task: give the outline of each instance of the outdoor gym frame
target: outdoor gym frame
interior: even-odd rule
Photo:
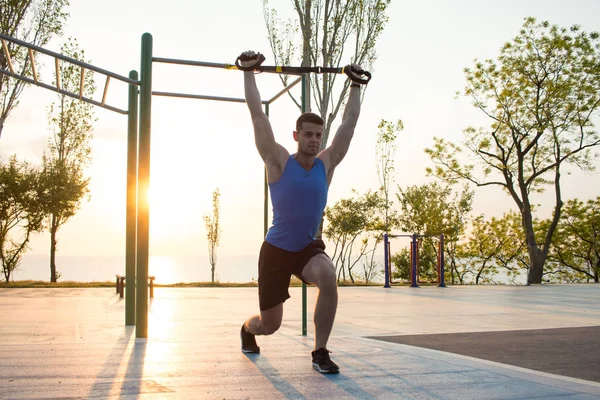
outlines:
[[[126,248],[125,257],[126,271],[125,294],[125,325],[135,325],[137,338],[148,338],[148,275],[149,253],[149,206],[147,198],[150,181],[150,162],[152,95],[244,103],[246,99],[189,94],[152,91],[152,70],[153,62],[217,68],[231,70],[238,70],[236,65],[153,57],[153,40],[151,34],[143,33],[141,41],[141,60],[139,81],[137,71],[131,70],[128,77],[114,73],[0,33],[3,52],[10,70],[0,69],[0,73],[41,87],[127,116],[127,184],[126,207]],[[282,71],[280,67],[266,67],[263,72],[282,73],[301,76],[270,99],[261,101],[265,106],[265,113],[269,116],[269,105],[302,81],[302,112],[306,112],[307,72]],[[60,60],[81,67],[81,81],[79,93],[74,93],[63,89],[60,82]],[[56,74],[56,86],[49,85],[39,81],[33,51],[54,57]],[[125,110],[106,104],[107,93],[111,77],[128,84],[128,108]],[[86,70],[96,72],[106,76],[102,101],[96,101],[83,95]],[[31,65],[31,78],[17,73],[12,63],[7,41],[28,49],[28,55]],[[302,335],[307,335],[306,306],[306,284],[302,284]],[[265,169],[264,198],[264,235],[268,228],[268,187]],[[308,72],[318,72],[342,73],[344,68],[330,68],[326,71],[320,68]]]
[[[410,268],[409,273],[412,287],[418,288],[419,279],[418,278],[418,256],[419,238],[428,237],[439,237],[438,250],[438,276],[439,280],[432,283],[439,283],[438,287],[446,287],[444,276],[445,271],[444,266],[444,235],[442,234],[438,236],[432,235],[406,234],[390,234],[386,233],[383,235],[384,243],[384,273],[385,279],[384,288],[390,288],[392,283],[391,274],[391,265],[390,238],[405,237],[411,237],[410,254]]]

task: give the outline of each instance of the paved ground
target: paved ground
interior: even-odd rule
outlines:
[[[375,336],[370,338],[384,341],[428,348],[502,363],[511,365],[600,383],[600,326],[587,327],[504,331],[422,335],[409,335]]]
[[[367,338],[372,336],[425,335],[509,331],[600,326],[600,285],[546,285],[530,287],[451,287],[444,289],[434,287],[408,288],[340,288],[340,306],[330,344],[333,359],[341,366],[341,374],[332,376],[319,375],[311,368],[312,326],[308,336],[301,336],[300,288],[291,289],[292,298],[286,304],[283,328],[273,336],[258,339],[263,354],[247,356],[239,351],[239,327],[248,316],[257,311],[256,288],[157,288],[150,308],[149,339],[136,339],[134,327],[124,327],[124,303],[112,289],[0,289],[0,399],[70,399],[83,398],[164,399],[299,399],[325,398],[348,399],[600,399],[600,383],[552,374],[447,352]],[[316,290],[308,288],[309,311],[313,308]],[[472,346],[469,336],[465,335],[464,348]]]

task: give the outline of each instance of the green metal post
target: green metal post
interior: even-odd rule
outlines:
[[[302,286],[302,335],[305,336],[307,335],[307,288],[305,283],[303,281]],[[307,111],[307,101],[306,96],[308,91],[306,86],[308,82],[306,78],[306,75],[302,75],[302,89],[301,93],[302,97],[302,111],[303,113]]]
[[[125,325],[135,325],[135,303],[136,249],[137,184],[137,172],[138,110],[138,86],[129,83],[128,129],[127,172],[126,211],[126,277],[125,300]],[[134,80],[138,80],[138,73],[135,71],[130,71],[129,77]]]
[[[138,177],[137,253],[137,277],[136,282],[137,286],[136,299],[136,338],[148,338],[148,274],[149,252],[149,214],[148,191],[150,183],[151,118],[152,78],[152,36],[148,33],[143,33],[142,38],[141,71],[140,90],[140,105]]]
[[[264,217],[263,226],[263,238],[265,238],[267,234],[268,228],[268,183],[267,179],[268,179],[266,166],[265,165],[264,172],[264,206],[263,213]],[[265,106],[265,113],[268,118],[269,114],[269,106],[268,102]]]

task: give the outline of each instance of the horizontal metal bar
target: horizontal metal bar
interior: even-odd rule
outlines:
[[[304,67],[282,66],[259,66],[257,70],[261,71],[283,73],[288,72],[301,74],[310,72],[317,73],[337,73],[339,74],[344,73],[344,67]],[[176,64],[208,67],[225,69],[236,70],[240,69],[235,64],[207,62],[190,60],[175,59],[159,57],[153,57],[153,62]]]
[[[85,97],[80,98],[79,95],[69,92],[41,82],[37,82],[30,78],[17,74],[13,74],[6,70],[0,68],[0,74],[7,75],[21,80],[44,88],[58,93],[66,95],[73,98],[78,99],[97,106],[122,114],[128,114],[128,111],[115,107],[107,105],[103,105],[99,102],[89,98]]]
[[[230,70],[240,70],[235,64],[220,63],[175,59],[154,57],[153,62],[173,64],[195,66],[215,68]],[[260,66],[255,70],[258,72],[275,73],[279,74],[294,75],[300,76],[310,72],[317,73],[322,73],[322,67],[300,67]],[[327,72],[334,73],[341,73],[344,68],[328,68]]]
[[[235,98],[214,96],[202,95],[188,94],[168,92],[154,91],[153,90],[152,95],[159,96],[170,97],[189,98],[193,99],[210,100],[220,101],[233,102],[245,103],[247,101],[242,98]],[[268,104],[268,102],[263,100],[261,103],[264,104]]]
[[[233,64],[228,64],[207,62],[187,60],[175,59],[157,57],[153,57],[152,61],[154,62],[163,63],[185,65],[196,66],[216,68],[225,69],[238,70],[237,66]]]
[[[292,88],[300,82],[302,81],[302,78],[298,78],[289,85],[286,87],[284,89],[274,96],[269,100],[268,100],[267,104],[271,104],[272,103],[280,97],[286,93]]]
[[[71,63],[76,65],[85,67],[86,69],[90,70],[106,75],[124,82],[138,86],[140,85],[140,82],[118,74],[96,67],[92,65],[63,55],[31,44],[12,37],[4,34],[0,34],[0,38],[1,38],[36,51]]]
[[[390,238],[405,237],[411,237],[411,238],[415,235],[409,234],[401,234],[397,235],[393,234],[388,234],[389,239]],[[439,238],[440,235],[425,235],[417,234],[416,236],[419,238],[430,237]]]

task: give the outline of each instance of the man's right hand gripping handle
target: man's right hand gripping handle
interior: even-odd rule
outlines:
[[[239,70],[246,71],[252,71],[257,69],[265,60],[265,56],[260,53],[256,53],[253,51],[245,51],[237,58],[235,64]]]

